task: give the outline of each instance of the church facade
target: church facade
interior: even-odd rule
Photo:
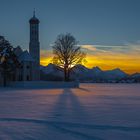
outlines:
[[[29,51],[25,50],[23,51],[21,47],[19,46],[15,48],[14,47],[14,52],[18,59],[21,65],[21,66],[14,71],[15,72],[10,75],[11,76],[7,76],[7,81],[39,81],[40,79],[40,50],[39,33],[39,22],[40,22],[36,17],[34,11],[33,16],[29,21],[30,31],[30,32]],[[0,84],[2,84],[3,80],[1,72],[0,75]]]

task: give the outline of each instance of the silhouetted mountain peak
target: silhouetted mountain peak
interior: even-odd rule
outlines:
[[[120,79],[129,77],[129,75],[125,73],[125,72],[118,68],[112,70],[108,70],[104,71],[99,68],[98,66],[94,67],[91,69],[88,68],[80,64],[79,64],[75,66],[74,66],[71,71],[70,76],[71,79],[74,80],[78,79],[82,81],[103,81],[116,80],[120,80]],[[41,70],[46,76],[46,77],[50,76],[52,79],[53,75],[55,78],[56,76],[58,77],[62,77],[63,79],[64,74],[63,69],[51,63],[49,65],[45,66],[41,66]],[[135,73],[137,74],[132,75],[133,77],[131,78],[139,77],[140,75],[139,73]]]
[[[45,67],[52,68],[57,67],[57,66],[51,63],[50,63]]]
[[[57,71],[57,68],[59,68],[55,65],[51,63],[46,66],[41,66],[41,71],[43,71],[45,73],[49,73]]]
[[[95,71],[102,72],[102,70],[97,66],[95,67],[94,67],[90,70]]]
[[[72,68],[73,73],[74,72],[78,73],[81,72],[79,73],[84,72],[88,72],[90,70],[88,68],[80,64],[77,65]]]
[[[81,69],[79,68],[84,69],[89,69],[83,65],[79,64],[77,65],[72,68],[76,68]]]
[[[128,75],[126,73],[119,68],[115,68],[117,69],[113,69],[112,72],[116,72],[114,73],[118,74],[116,73],[121,74]]]
[[[130,76],[133,78],[139,78],[140,77],[140,73],[135,73]]]
[[[121,72],[123,71],[119,68],[116,68],[111,71],[116,71]]]

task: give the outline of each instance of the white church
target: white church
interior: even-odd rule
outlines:
[[[35,10],[33,16],[29,21],[30,27],[30,36],[29,49],[29,53],[27,50],[23,51],[19,46],[15,48],[14,47],[14,52],[18,58],[18,59],[21,64],[20,68],[17,68],[14,72],[13,74],[7,76],[7,80],[10,81],[39,81],[40,79],[40,51],[39,34],[39,21],[36,17],[35,14]],[[2,82],[2,76],[0,72],[0,85]]]
[[[18,69],[16,70],[15,79],[13,80],[18,81],[36,81],[40,80],[40,50],[39,33],[39,21],[36,17],[35,14],[35,10],[33,16],[29,21],[30,27],[30,36],[29,49],[29,53],[27,50],[23,51],[20,47],[15,48],[15,53],[20,61],[22,66]]]

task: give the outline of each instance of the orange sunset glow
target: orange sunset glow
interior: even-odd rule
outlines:
[[[130,45],[120,46],[108,46],[110,47],[102,46],[84,45],[80,47],[87,53],[86,59],[87,62],[82,64],[89,68],[91,68],[97,66],[101,68],[103,70],[109,70],[117,68],[119,68],[127,73],[131,74],[133,73],[140,72],[140,63],[139,65],[140,59],[140,47],[139,45],[135,45],[131,44]],[[43,65],[45,66],[52,62],[52,58],[53,56],[52,51],[47,51],[41,51],[41,65]]]

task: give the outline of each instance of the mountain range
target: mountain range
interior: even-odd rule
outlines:
[[[85,82],[119,82],[139,82],[140,80],[140,73],[136,73],[132,75],[129,75],[120,69],[118,68],[112,70],[108,70],[104,71],[102,70],[98,67],[94,67],[90,69],[84,66],[79,64],[72,68],[70,74],[70,80]],[[53,64],[50,64],[46,66],[40,66],[41,75],[41,79],[43,80],[54,81],[60,81],[64,79],[63,69]]]

